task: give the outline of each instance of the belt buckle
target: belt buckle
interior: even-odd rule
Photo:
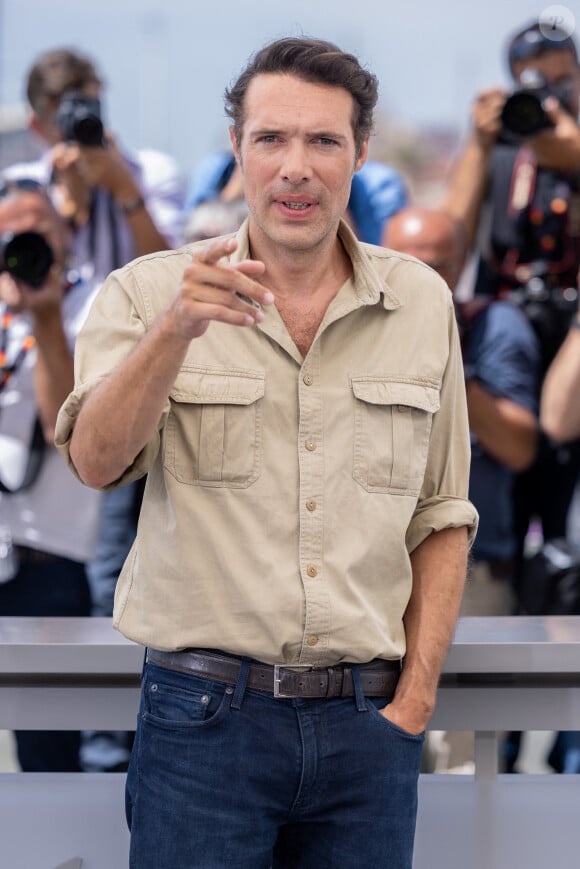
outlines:
[[[316,669],[310,664],[273,664],[274,672],[273,695],[276,698],[291,698],[296,695],[282,693],[280,690],[280,669],[299,670],[311,670]]]

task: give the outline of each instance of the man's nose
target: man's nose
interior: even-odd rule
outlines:
[[[284,152],[284,157],[281,169],[282,178],[286,181],[292,184],[299,184],[307,180],[311,177],[312,173],[308,152],[308,150],[304,144],[299,142],[290,142]]]

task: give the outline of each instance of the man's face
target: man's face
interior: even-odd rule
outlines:
[[[253,243],[261,240],[294,251],[312,251],[336,234],[337,225],[347,206],[353,174],[363,165],[368,150],[365,142],[357,159],[352,125],[353,98],[344,88],[306,82],[292,75],[264,74],[255,77],[250,83],[245,97],[243,133],[239,148],[231,130],[232,144],[243,173],[246,200],[250,211],[250,231]]]
[[[517,62],[513,65],[512,73],[517,81],[523,71],[529,69],[538,71],[550,85],[569,85],[569,100],[573,116],[577,118],[580,108],[580,69],[572,53],[566,50],[547,51],[539,57]]]
[[[451,219],[445,214],[427,214],[423,216],[403,211],[389,219],[384,240],[385,246],[405,254],[413,256],[425,263],[439,273],[453,292],[457,284],[464,264],[464,258],[459,237]]]

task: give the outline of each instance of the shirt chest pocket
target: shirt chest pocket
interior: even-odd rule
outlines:
[[[164,435],[164,467],[179,481],[187,484],[212,487],[246,488],[258,479],[261,471],[262,453],[262,401],[265,390],[265,376],[261,373],[242,374],[234,372],[181,371],[170,394],[171,406]]]
[[[351,380],[355,400],[354,479],[366,490],[370,492],[415,495],[419,494],[425,470],[433,415],[439,408],[439,389],[437,385],[403,382],[387,379],[359,377]]]

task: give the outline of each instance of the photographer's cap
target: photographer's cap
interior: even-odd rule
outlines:
[[[576,44],[568,28],[558,25],[548,28],[540,21],[531,24],[512,38],[508,47],[508,62],[511,74],[515,63],[537,58],[548,52],[559,51],[570,51],[578,64],[578,53]]]

